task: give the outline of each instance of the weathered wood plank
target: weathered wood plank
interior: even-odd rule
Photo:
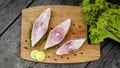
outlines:
[[[114,41],[109,39],[109,41],[107,38],[108,41],[106,45],[104,45],[104,46],[101,50],[101,56],[99,60],[89,63],[85,68],[98,68],[99,66],[105,58],[106,56],[116,44]]]
[[[24,60],[20,58],[20,44],[21,30],[21,18],[22,17],[18,18],[14,24],[1,36],[0,41],[0,68],[27,68],[32,62]]]
[[[25,61],[20,58],[19,54],[20,50],[19,52],[20,46],[20,34],[21,30],[18,30],[19,33],[16,34],[15,32],[17,32],[17,28],[16,30],[15,28],[14,30],[15,24],[13,28],[12,26],[8,31],[9,32],[6,32],[4,36],[1,37],[0,38],[0,59],[1,57],[0,62],[1,60],[0,68],[13,68],[17,67],[24,68],[26,67],[27,68],[27,64],[29,66],[31,62]],[[9,0],[3,0],[5,1],[1,1],[0,4],[0,11],[1,9],[0,13],[1,17],[0,18],[0,36],[3,34],[1,33],[5,33],[3,32],[7,30],[5,29],[8,29],[9,26],[11,26],[20,14],[22,9],[28,6],[32,1],[33,0],[21,0],[23,1],[19,0],[20,1],[12,0],[13,1]],[[21,28],[20,24],[19,24],[19,28]],[[6,36],[6,33],[10,33],[8,34]],[[19,17],[19,21],[21,20]],[[15,59],[16,61],[16,62],[14,61]],[[20,23],[22,22],[18,22]],[[11,31],[12,29],[13,31]],[[16,31],[14,31],[15,29]]]
[[[86,62],[84,65],[84,63],[78,64],[47,64],[43,63],[39,64],[41,63],[38,63],[34,64],[35,65],[31,68],[84,68],[86,66]]]
[[[0,10],[8,4],[11,0],[0,0]]]
[[[8,27],[12,25],[16,19],[20,14],[22,9],[28,6],[33,0],[6,0],[0,4],[4,4],[0,6],[0,37],[4,32],[5,31],[9,28]]]
[[[115,42],[117,43],[114,44],[114,48],[113,46],[112,50],[110,50],[110,52],[106,54],[106,55],[103,60],[102,62],[101,60],[101,65],[100,63],[99,68],[120,68],[120,43]]]
[[[51,0],[53,1],[49,0],[44,0],[46,1],[42,0],[36,0],[33,2],[34,3],[29,6],[35,6],[48,5],[68,5],[79,6],[81,4],[82,0]]]

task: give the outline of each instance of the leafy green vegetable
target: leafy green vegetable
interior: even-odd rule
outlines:
[[[86,20],[88,25],[89,25],[89,38],[91,43],[93,44],[97,44],[101,42],[106,38],[110,38],[119,42],[120,42],[120,6],[115,4],[110,3],[104,0],[95,0],[95,3],[94,4],[90,4],[89,1],[90,0],[83,0],[83,8],[82,8],[85,15]]]

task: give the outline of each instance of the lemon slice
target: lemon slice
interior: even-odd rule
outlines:
[[[37,59],[39,61],[43,61],[45,58],[45,53],[42,51],[33,50],[31,53],[31,56],[33,59]]]
[[[45,58],[45,53],[41,51],[37,53],[37,55],[36,59],[39,61],[43,61]]]
[[[32,51],[30,56],[34,59],[36,59],[37,55],[36,54],[40,51],[34,50]]]

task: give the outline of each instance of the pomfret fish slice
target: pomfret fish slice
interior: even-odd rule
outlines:
[[[76,39],[70,40],[66,42],[58,49],[57,48],[56,54],[59,55],[70,54],[68,53],[74,52],[80,48],[86,40],[86,38],[79,38],[81,39]]]
[[[31,40],[32,47],[34,47],[37,42],[43,37],[46,32],[47,32],[50,18],[51,14],[51,9],[49,8],[45,10],[37,19],[34,24],[32,29]]]
[[[54,46],[58,44],[63,40],[67,33],[70,27],[71,21],[72,20],[68,19],[66,20],[60,24],[56,26],[53,30],[51,30],[48,36],[47,41],[45,47],[46,50],[48,48]]]

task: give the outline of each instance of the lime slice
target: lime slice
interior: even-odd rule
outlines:
[[[31,53],[31,56],[33,59],[37,59],[39,61],[43,61],[45,58],[45,53],[42,51],[33,50]]]
[[[36,54],[40,51],[34,50],[32,51],[30,56],[34,59],[36,59],[37,55]]]
[[[41,51],[37,53],[37,55],[36,59],[39,61],[43,61],[45,58],[45,53]]]

